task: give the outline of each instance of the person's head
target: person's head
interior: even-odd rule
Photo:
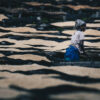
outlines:
[[[86,27],[86,22],[80,19],[77,19],[75,23],[75,27],[76,29],[81,31],[85,31]]]

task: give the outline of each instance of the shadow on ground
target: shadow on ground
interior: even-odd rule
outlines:
[[[79,83],[82,84],[87,84],[100,83],[100,78],[91,78],[87,76],[79,76],[71,75],[58,71],[50,69],[38,69],[40,70],[36,70],[24,71],[18,70],[20,71],[14,71],[4,70],[0,70],[0,72],[6,72],[16,74],[16,73],[26,75],[39,75],[44,74],[42,75],[47,74],[45,75],[55,74],[59,76],[55,76],[49,77],[48,76],[44,78],[53,78],[66,81]]]
[[[55,99],[50,96],[55,95],[66,94],[66,95],[70,93],[83,93],[81,92],[90,93],[95,93],[99,94],[100,92],[100,90],[96,89],[83,87],[81,86],[67,85],[61,85],[50,87],[45,88],[41,89],[27,89],[14,85],[10,85],[9,88],[14,90],[19,91],[25,92],[28,94],[26,95],[20,95],[14,98],[6,99],[4,99],[0,98],[2,100],[66,100],[62,99],[58,98],[60,99]],[[70,100],[68,99],[67,98],[65,99],[68,100]],[[73,100],[75,99],[70,99],[72,100]]]

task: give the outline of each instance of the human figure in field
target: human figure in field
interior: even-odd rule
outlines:
[[[65,58],[66,61],[79,61],[80,59],[79,55],[82,54],[86,55],[84,47],[84,33],[83,33],[86,29],[86,25],[85,21],[81,20],[82,19],[77,19],[75,23],[75,27],[77,31],[72,35],[71,40],[71,45],[66,49]]]

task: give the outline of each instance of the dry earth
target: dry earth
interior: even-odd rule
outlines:
[[[51,65],[51,60],[44,54],[47,52],[65,52],[65,50],[69,45],[71,36],[75,31],[74,29],[72,30],[67,29],[62,32],[62,35],[57,34],[60,32],[51,30],[49,31],[39,31],[34,28],[31,28],[27,25],[23,27],[0,27],[0,29],[4,31],[2,32],[1,30],[0,35],[0,59],[2,63],[0,66],[0,100],[100,100],[100,68],[91,67],[83,66],[55,66]],[[100,20],[96,20],[93,22],[99,22],[97,23],[88,23],[87,26],[91,28],[85,31],[86,39],[85,45],[89,48],[91,48],[91,54],[100,56],[100,31],[92,28],[96,27],[100,27]],[[68,26],[74,27],[74,21],[70,21],[68,22],[50,23],[53,25],[61,27]],[[1,20],[7,18],[6,16],[2,15],[0,15],[0,22]]]

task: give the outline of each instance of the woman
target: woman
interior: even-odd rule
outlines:
[[[72,35],[71,42],[71,46],[70,44],[69,48],[66,49],[65,58],[66,61],[79,61],[79,55],[82,54],[86,54],[84,48],[84,33],[82,32],[84,32],[86,28],[86,24],[83,20],[77,19],[75,23],[75,27],[77,31]]]

